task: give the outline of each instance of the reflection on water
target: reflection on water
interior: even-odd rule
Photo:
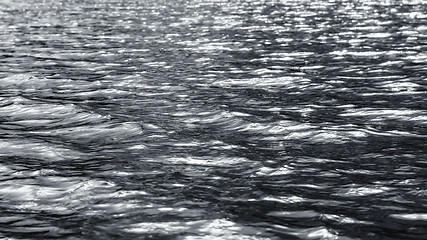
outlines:
[[[0,1],[0,236],[11,239],[391,239],[423,239],[427,235],[426,166],[426,77],[427,5],[422,1],[325,1],[221,1],[201,0],[179,1],[64,0],[10,1]]]

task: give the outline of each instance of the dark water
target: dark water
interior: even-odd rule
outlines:
[[[0,0],[0,236],[9,239],[325,239],[427,239],[427,153],[426,149],[427,123],[427,3],[421,0],[359,1],[352,0],[260,1],[190,0],[186,1],[64,0]]]

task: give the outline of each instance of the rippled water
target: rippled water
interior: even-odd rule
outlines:
[[[358,1],[346,0],[233,1],[217,0],[158,1],[92,0],[0,0],[0,237],[11,239],[347,239],[427,239],[427,154],[426,150],[427,5],[423,0]]]

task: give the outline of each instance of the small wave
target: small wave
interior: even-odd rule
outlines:
[[[332,232],[325,227],[300,228],[294,228],[278,225],[274,225],[272,229],[275,231],[282,232],[287,235],[295,236],[296,237],[301,239],[310,240],[327,240],[331,239],[348,240],[355,240],[359,238],[352,238],[344,236],[337,235]]]
[[[38,98],[42,99],[49,98],[57,98],[58,100],[65,99],[75,99],[81,101],[84,99],[93,98],[109,98],[127,96],[130,94],[128,91],[110,88],[108,83],[102,83],[99,81],[73,80],[67,79],[54,79],[37,77],[30,74],[16,74],[18,75],[13,75],[0,79],[0,83],[7,93],[11,93],[17,95],[24,93],[34,98]]]
[[[284,218],[303,218],[303,219],[307,218],[311,218],[320,217],[321,215],[321,214],[314,211],[308,210],[306,211],[275,211],[267,213],[268,217],[269,216]]]
[[[230,132],[245,133],[265,136],[266,140],[272,140],[273,137],[276,140],[296,140],[307,141],[317,143],[323,143],[330,142],[339,144],[349,142],[357,142],[368,136],[366,130],[353,125],[331,126],[327,125],[323,126],[309,123],[302,123],[297,121],[283,120],[275,122],[266,123],[254,122],[249,121],[248,115],[237,113],[239,112],[219,111],[205,111],[200,113],[183,112],[174,114],[175,117],[180,117],[182,122],[194,124],[212,125],[225,131]]]
[[[94,125],[87,125],[83,126],[52,129],[48,131],[32,131],[28,133],[40,136],[45,136],[61,138],[73,141],[80,144],[96,142],[101,143],[106,143],[119,142],[133,137],[138,136],[142,133],[142,129],[140,125],[135,123],[105,123]]]
[[[352,127],[354,126],[323,127],[317,126],[313,124],[301,123],[293,121],[280,121],[278,122],[269,124],[261,123],[247,123],[241,125],[234,130],[265,135],[281,135],[283,140],[298,140],[319,143],[326,142],[335,143],[356,142],[368,135],[362,131],[363,130]]]
[[[164,162],[168,162],[174,164],[178,164],[205,166],[227,167],[238,166],[239,164],[246,163],[250,163],[252,162],[248,159],[240,157],[224,157],[218,156],[220,157],[174,157],[166,159]]]
[[[9,130],[9,134],[28,135],[35,137],[45,137],[58,138],[79,143],[94,143],[92,142],[104,143],[119,142],[139,135],[143,132],[140,125],[134,122],[123,122],[111,121],[109,117],[80,108],[77,104],[70,104],[62,103],[59,98],[58,103],[44,101],[43,95],[39,96],[37,91],[32,95],[38,96],[39,100],[34,100],[19,96],[6,97],[0,98],[0,115],[4,121],[1,124],[1,128]],[[15,75],[1,80],[10,85],[6,86],[20,87],[19,91],[25,91],[34,86],[38,88],[47,87],[58,82],[52,80],[35,78],[30,75]],[[47,150],[41,150],[43,146],[37,146],[35,151],[39,155],[43,153],[51,158],[55,156],[54,152],[65,152],[62,148],[54,150],[49,155]],[[123,93],[112,90],[110,91],[93,91],[97,94],[121,94]],[[70,93],[69,96],[74,95],[80,93]],[[10,149],[16,149],[19,147],[15,146]],[[76,156],[79,154],[72,154],[69,156]],[[91,93],[85,92],[83,95]]]
[[[16,88],[23,90],[40,89],[49,87],[49,86],[54,84],[55,82],[51,80],[42,78],[38,78],[32,75],[28,74],[16,74],[18,75],[13,75],[0,79],[0,83],[3,87],[7,89]]]
[[[71,159],[79,159],[87,156],[87,155],[79,151],[68,148],[64,146],[54,144],[38,140],[22,139],[14,139],[8,140],[2,139],[4,140],[0,140],[0,156],[5,157],[35,158],[40,160],[57,161]]]
[[[31,211],[37,211],[41,210],[53,213],[62,213],[66,212],[71,213],[78,209],[83,209],[93,204],[95,199],[106,197],[103,194],[114,192],[118,189],[112,183],[105,181],[92,179],[92,180],[73,177],[65,177],[57,176],[53,173],[45,176],[39,175],[34,177],[5,181],[0,182],[0,193],[3,199],[7,199],[9,202],[7,208],[25,209]]]
[[[1,98],[0,101],[4,106],[0,106],[0,115],[6,120],[1,124],[12,125],[23,129],[40,128],[48,128],[71,125],[76,125],[92,123],[98,123],[106,120],[106,117],[99,114],[85,111],[74,104],[63,104],[49,103],[27,99],[22,97]]]
[[[336,222],[340,224],[358,224],[369,225],[373,225],[375,224],[371,222],[358,220],[353,218],[340,215],[332,214],[323,214],[322,217],[322,219],[329,221]]]
[[[368,108],[364,108],[362,109],[354,109],[350,110],[350,109],[346,110],[346,112],[341,114],[341,116],[362,116],[375,117],[380,116],[384,118],[391,119],[398,119],[400,118],[405,120],[405,118],[410,120],[411,119],[418,116],[424,116],[427,114],[423,111],[416,110],[400,109],[380,109]],[[427,121],[427,116],[426,119]]]
[[[167,235],[180,233],[187,235],[182,239],[209,239],[252,240],[258,240],[277,239],[271,236],[257,228],[246,226],[224,219],[214,219],[212,220],[189,221],[145,222],[132,224],[129,226],[125,227],[125,231],[128,232],[142,234],[154,234]]]
[[[293,173],[294,173],[294,169],[292,167],[288,166],[284,166],[279,168],[262,167],[255,173],[256,175],[265,176],[280,176],[287,175]]]
[[[411,221],[427,221],[427,213],[412,213],[410,214],[391,214],[390,217],[397,219]]]
[[[267,196],[261,198],[262,201],[273,202],[287,204],[300,203],[305,202],[308,200],[298,196]]]
[[[382,186],[370,186],[372,187],[355,185],[353,186],[341,186],[339,191],[333,195],[335,195],[347,197],[360,197],[377,194],[381,194],[385,192],[393,190],[391,189],[393,188]]]
[[[226,88],[235,87],[259,88],[268,87],[279,87],[287,89],[294,89],[299,90],[304,89],[306,90],[312,88],[317,88],[318,86],[312,83],[309,79],[300,77],[294,77],[290,76],[288,77],[280,77],[270,78],[266,77],[260,78],[240,79],[236,79],[217,81],[212,83],[213,86]]]

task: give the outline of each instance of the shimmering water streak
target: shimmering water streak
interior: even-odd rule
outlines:
[[[426,5],[421,1],[185,1],[1,1],[0,6],[0,180],[0,235],[14,239],[130,239],[424,239],[427,207],[425,188],[426,96]]]

